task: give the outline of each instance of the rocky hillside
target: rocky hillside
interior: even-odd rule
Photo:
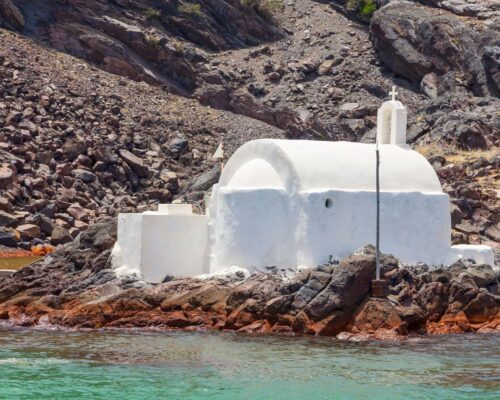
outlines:
[[[110,75],[64,54],[49,50],[9,32],[0,31],[0,123],[3,127],[0,132],[0,226],[0,245],[27,247],[46,241],[55,245],[67,242],[91,222],[102,216],[114,216],[121,210],[145,210],[153,203],[168,202],[189,189],[191,201],[200,201],[204,193],[218,178],[219,171],[209,158],[223,137],[229,152],[253,138],[283,135],[281,131],[258,121],[201,106],[197,101],[169,94],[161,88]]]
[[[491,1],[462,2],[342,1],[333,2],[261,0],[201,0],[194,2],[147,0],[54,1],[0,0],[0,25],[11,31],[1,31],[0,45],[0,172],[0,244],[27,247],[40,242],[65,243],[100,216],[113,215],[122,210],[142,209],[180,196],[198,202],[219,174],[209,157],[223,137],[229,153],[244,141],[263,136],[333,140],[370,141],[374,140],[376,111],[392,85],[397,85],[400,97],[409,109],[409,141],[430,158],[453,202],[454,241],[491,244],[500,255],[498,150],[500,139],[500,23],[498,3]]]

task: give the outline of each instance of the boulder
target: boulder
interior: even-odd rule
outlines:
[[[487,82],[491,93],[495,96],[500,97],[500,44],[495,46],[489,46],[485,48],[483,53],[482,60],[486,73],[487,78]]]
[[[451,226],[454,227],[462,222],[463,217],[464,217],[459,207],[453,204],[451,206]]]
[[[8,247],[16,247],[18,243],[19,239],[19,237],[14,233],[16,232],[10,231],[0,230],[0,245],[2,245]]]
[[[70,173],[77,179],[81,179],[83,182],[88,183],[94,182],[96,178],[96,175],[90,171],[83,169],[75,169]]]
[[[7,188],[10,184],[14,182],[16,174],[15,174],[14,170],[5,165],[1,165],[3,166],[0,166],[0,188],[3,189],[7,189]]]
[[[478,287],[486,287],[491,284],[495,282],[497,278],[495,272],[491,266],[487,265],[475,265],[470,267],[466,270],[465,274],[473,280]]]
[[[74,137],[67,139],[62,148],[62,151],[69,160],[72,161],[82,154],[85,154],[87,150],[87,145],[81,140]]]
[[[11,208],[11,203],[8,199],[4,197],[0,197],[0,209],[1,211],[10,212],[12,207]]]
[[[147,177],[149,174],[149,169],[144,163],[144,161],[129,151],[122,148],[119,152],[120,157],[124,160],[131,169],[136,173],[138,177],[142,178],[143,177]]]
[[[488,321],[497,314],[499,308],[494,296],[483,289],[463,310],[466,315],[468,319],[471,323],[483,323]]]
[[[7,227],[14,226],[17,222],[17,220],[14,215],[8,213],[4,211],[0,211],[0,227]]]
[[[178,178],[176,173],[172,171],[166,170],[162,170],[159,176],[159,177],[162,181],[166,183],[167,187],[170,191],[176,192],[178,190],[179,186]]]
[[[74,218],[77,220],[82,221],[88,222],[89,220],[89,216],[87,212],[85,211],[81,205],[77,203],[72,203],[67,209],[68,214],[69,214]]]
[[[372,278],[373,280],[375,276],[375,258],[372,256],[354,255],[343,260],[338,266],[334,266],[331,273],[331,277],[326,287],[317,294],[307,305],[304,310],[311,319],[316,320],[320,320],[326,317],[334,311],[350,312],[351,308],[359,304],[370,291]]]
[[[51,237],[51,244],[55,245],[59,245],[67,243],[72,241],[74,239],[73,238],[67,229],[59,225],[55,225],[52,232]]]
[[[438,97],[438,78],[436,74],[431,72],[431,73],[426,74],[422,79],[420,83],[420,87],[422,92],[428,97],[431,99],[434,99]]]
[[[16,229],[19,233],[22,239],[31,239],[40,237],[41,231],[40,227],[34,224],[24,224],[23,225],[19,225]]]
[[[39,214],[35,217],[37,217],[37,225],[40,226],[41,231],[47,235],[51,235],[55,226],[53,222],[50,218],[43,214]]]
[[[470,86],[473,94],[485,96],[496,93],[498,89],[496,78],[497,58],[484,50],[499,42],[500,33],[493,30],[485,29],[476,31],[452,14],[447,14],[430,12],[425,8],[410,2],[393,1],[373,14],[370,26],[373,43],[382,61],[393,71],[419,84],[426,75],[433,73],[439,76],[449,72],[462,76]],[[433,89],[426,90],[426,94],[433,95]],[[428,87],[427,83],[431,79],[425,79],[424,88]],[[482,61],[486,57],[486,67]]]
[[[335,60],[331,59],[330,60],[326,60],[319,65],[316,70],[317,75],[322,76],[328,74],[331,70],[335,62]]]
[[[118,158],[117,154],[109,147],[107,146],[103,146],[96,149],[95,150],[93,156],[96,161],[100,161],[106,164],[114,164],[118,162]]]
[[[307,306],[310,302],[318,293],[324,289],[326,285],[330,282],[331,277],[331,273],[326,271],[316,270],[310,273],[310,275],[305,285],[302,286],[294,296],[293,301],[291,305],[291,310],[296,311],[300,310]]]
[[[193,191],[205,191],[210,189],[213,185],[217,183],[220,177],[221,173],[221,169],[219,163],[211,169],[197,177],[191,185],[190,188]]]
[[[189,143],[187,138],[183,137],[178,137],[173,139],[168,143],[168,144],[167,148],[170,153],[178,155],[182,154],[186,151],[187,151],[189,147]]]
[[[427,318],[431,321],[437,321],[448,307],[448,291],[447,286],[440,282],[431,282],[424,285],[419,291],[416,297],[416,300],[420,306],[425,311]]]
[[[406,331],[406,324],[398,314],[396,304],[386,299],[370,298],[357,309],[352,322],[352,326],[350,330],[355,333],[374,333],[380,330],[395,330],[401,332]]]

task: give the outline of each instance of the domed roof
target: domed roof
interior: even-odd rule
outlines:
[[[291,192],[296,191],[328,189],[375,191],[375,174],[376,160],[375,145],[359,143],[297,140],[260,139],[248,142],[239,148],[226,164],[219,182],[220,187],[257,188],[283,188]],[[440,182],[433,168],[423,156],[407,146],[387,145],[379,145],[380,153],[380,183],[381,191],[394,191],[436,193],[442,193]]]

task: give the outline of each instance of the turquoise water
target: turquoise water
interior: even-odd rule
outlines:
[[[73,332],[0,329],[0,399],[271,399],[275,400],[308,399],[441,399],[500,399],[500,335],[451,336],[407,341],[403,343],[349,343],[327,338],[303,338],[239,335],[235,334],[151,332]]]

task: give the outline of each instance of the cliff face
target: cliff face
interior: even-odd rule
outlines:
[[[177,1],[82,1],[78,0],[58,1],[9,1],[10,7],[5,6],[1,23],[26,35],[45,42],[56,49],[89,61],[107,71],[134,79],[164,85],[173,91],[185,94],[192,90],[195,85],[197,64],[203,61],[205,51],[218,51],[257,44],[279,37],[279,31],[257,14],[253,8],[246,7],[237,0],[221,1],[205,1],[194,4]],[[189,60],[183,57],[184,50],[188,55]],[[14,15],[22,15],[22,21]]]
[[[468,148],[486,147],[499,142],[492,129],[496,124],[489,110],[499,104],[488,95],[498,96],[499,46],[498,18],[493,8],[489,15],[457,17],[454,13],[409,3],[392,2],[374,13],[369,30],[364,24],[348,20],[329,5],[303,0],[289,4],[278,0],[240,1],[202,1],[194,3],[174,1],[40,1],[4,0],[0,18],[0,24],[70,54],[88,61],[108,72],[162,86],[172,92],[198,99],[201,103],[259,120],[284,130],[289,137],[343,140],[373,140],[376,109],[393,84],[397,84],[402,99],[412,112],[409,121],[413,125],[433,118],[428,106],[441,109],[452,108],[463,113],[473,113],[481,127],[478,140],[456,141],[456,135],[442,134],[432,121],[414,128],[411,141],[437,134],[441,140]],[[460,118],[460,123],[467,125],[468,120]],[[348,10],[349,2],[340,10]]]
[[[269,272],[215,277],[208,279],[179,279],[156,285],[148,285],[134,277],[117,277],[110,267],[109,257],[116,237],[116,223],[110,218],[92,226],[75,241],[61,248],[41,262],[25,268],[0,283],[0,318],[13,325],[50,327],[54,325],[75,328],[109,328],[152,327],[160,329],[213,330],[334,336],[345,339],[364,338],[396,339],[412,333],[500,332],[500,318],[499,273],[489,266],[458,263],[446,271],[440,270],[429,271],[425,266],[402,268],[392,256],[382,256],[382,277],[389,281],[390,293],[388,299],[370,298],[370,289],[375,270],[374,250],[369,247],[337,264],[327,264],[291,275],[282,270],[270,269]]]

